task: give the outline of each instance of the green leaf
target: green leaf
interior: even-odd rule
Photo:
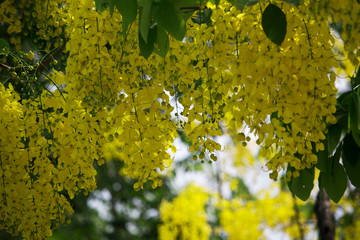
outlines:
[[[180,21],[180,25],[178,31],[175,35],[172,35],[174,38],[180,41],[182,41],[184,39],[186,31],[186,24],[185,20],[181,19]]]
[[[145,42],[147,42],[148,32],[150,27],[151,19],[151,13],[153,0],[148,0],[144,2],[139,15],[140,19],[139,20],[140,28],[140,32]]]
[[[125,40],[127,33],[128,27],[130,23],[125,20],[123,20],[122,27],[122,34]]]
[[[328,146],[327,144],[323,144],[325,145],[325,149],[316,153],[317,155],[318,160],[316,164],[315,165],[319,170],[323,172],[327,172],[330,171],[329,162],[329,157]]]
[[[209,0],[209,2],[217,6],[219,5],[220,0]],[[229,2],[231,2],[230,0]]]
[[[167,34],[163,29],[159,28],[157,30],[157,42],[159,53],[158,51],[159,56],[164,57],[165,57],[169,49],[169,38]]]
[[[359,188],[360,186],[360,148],[357,144],[353,137],[354,136],[349,134],[345,136],[343,146],[342,158],[346,173],[349,178],[351,182],[354,186]]]
[[[207,3],[207,0],[206,1],[202,0],[168,0],[174,7],[176,11],[188,11],[188,9],[179,9],[182,7],[193,7],[195,6],[200,8],[204,8],[206,3]],[[163,0],[157,0],[158,2]],[[211,2],[214,3],[215,1]]]
[[[130,23],[131,23],[136,19],[138,6],[137,4],[137,0],[113,0],[115,3],[115,5],[118,10],[124,19]]]
[[[300,173],[299,177],[294,178],[294,177],[288,182],[288,186],[290,190],[293,194],[299,198],[304,201],[306,201],[309,197],[314,185],[313,180],[314,182],[314,167],[310,168],[306,168],[302,170],[299,171]],[[288,166],[288,171],[294,171],[294,168]]]
[[[340,114],[336,114],[340,116],[342,120],[342,121],[346,120],[343,124],[343,128],[347,130],[347,133],[350,133],[351,129],[351,123],[350,110],[353,106],[352,93],[352,91],[349,91],[342,94],[338,97],[337,102]],[[345,115],[346,116],[341,116],[343,115]]]
[[[247,1],[245,0],[235,0],[233,5],[235,5],[235,7],[241,11],[243,10],[245,6]]]
[[[352,131],[352,136],[358,147],[360,147],[360,132]]]
[[[280,46],[284,40],[285,39],[287,23],[285,14],[283,12],[280,8],[275,5],[271,4],[269,4],[264,11],[262,15],[262,26],[264,31],[266,35],[271,41]]]
[[[117,0],[109,0],[109,8],[110,14],[112,17],[113,14],[115,3]]]
[[[5,55],[9,53],[10,48],[8,43],[5,39],[1,38],[0,39],[0,55],[3,54]]]
[[[342,93],[338,98],[337,100],[341,106],[345,109],[349,109],[350,99],[351,101],[351,96],[352,92],[351,91],[347,91],[347,92]]]
[[[356,93],[358,92],[353,92],[351,101],[352,100],[350,104],[350,110],[349,108],[350,114],[350,120],[351,130],[353,131],[360,132],[360,96]]]
[[[166,0],[163,0],[157,3],[153,3],[152,13],[155,20],[158,24],[161,27],[166,31],[170,33],[173,37],[181,41],[184,37],[185,33],[180,32],[181,28],[181,26],[183,19],[181,22],[174,7],[170,2]]]
[[[96,8],[97,11],[102,12],[106,9],[108,5],[108,1],[106,0],[95,0],[95,4]]]
[[[343,166],[337,161],[333,158],[332,159],[332,170],[330,173],[322,172],[320,173],[319,180],[320,189],[324,188],[326,191],[328,195],[335,203],[339,202],[345,191],[347,187],[347,179]]]
[[[357,71],[355,76],[354,77],[350,77],[351,81],[352,89],[353,89],[359,85],[360,85],[360,64],[359,67]]]
[[[147,59],[150,56],[154,49],[154,43],[156,42],[157,36],[157,27],[155,26],[154,28],[150,28],[149,31],[148,36],[148,40],[146,43],[145,41],[142,37],[139,30],[138,34],[139,41],[140,55],[141,55]]]
[[[328,145],[328,153],[331,154],[332,154],[338,145],[339,143],[342,132],[343,129],[341,128],[340,124],[337,123],[337,124],[329,126],[328,129],[327,143]]]

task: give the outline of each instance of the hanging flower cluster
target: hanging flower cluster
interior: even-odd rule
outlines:
[[[57,47],[61,45],[63,40],[67,14],[66,5],[64,0],[48,1],[39,0],[33,1],[19,0],[21,1],[11,0],[5,0],[0,5],[0,17],[3,23],[8,24],[7,33],[11,35],[10,42],[15,45],[16,49],[20,51],[22,44],[31,45],[40,42],[41,50],[47,52],[53,47]],[[33,40],[33,42],[28,42],[29,38]]]
[[[281,192],[276,196],[270,197],[268,193],[258,195],[259,199],[246,201],[238,197],[230,199],[222,199],[212,198],[206,193],[204,188],[195,186],[190,183],[172,202],[163,201],[160,207],[160,214],[162,222],[159,227],[159,239],[195,239],[209,239],[210,234],[213,236],[227,236],[227,239],[233,240],[242,239],[265,239],[264,231],[267,229],[280,230],[286,233],[293,239],[300,238],[299,225],[295,222],[296,217],[301,222],[305,221],[305,216],[296,212],[294,208],[295,200],[291,195],[286,192]],[[219,220],[211,231],[208,221],[217,222],[215,219]],[[211,204],[215,205],[215,211],[212,211]],[[215,204],[210,201],[216,199]],[[306,233],[306,228],[302,234]]]
[[[58,222],[65,222],[65,212],[72,213],[68,200],[80,192],[88,193],[96,188],[94,164],[101,164],[106,150],[105,145],[114,141],[118,142],[121,159],[124,163],[123,174],[136,179],[134,189],[141,189],[146,181],[151,180],[154,188],[162,184],[159,175],[171,161],[170,151],[176,152],[173,142],[179,130],[183,132],[191,145],[189,150],[195,152],[194,159],[217,161],[215,153],[223,148],[215,139],[226,131],[244,146],[250,139],[250,134],[254,134],[264,156],[271,156],[266,164],[271,178],[276,179],[278,172],[289,164],[298,170],[313,166],[317,161],[316,151],[324,149],[326,124],[335,122],[336,89],[334,85],[335,75],[331,69],[339,64],[332,50],[335,42],[328,26],[326,11],[322,11],[323,19],[308,11],[313,5],[307,1],[296,7],[280,1],[273,2],[285,13],[288,25],[284,42],[279,46],[270,41],[263,31],[261,23],[262,10],[268,5],[267,1],[246,7],[241,11],[222,0],[217,8],[209,3],[206,9],[212,12],[208,22],[201,22],[197,14],[187,21],[187,33],[183,42],[170,38],[168,54],[164,57],[153,54],[147,59],[140,56],[137,24],[123,25],[122,17],[116,10],[111,17],[109,11],[97,12],[93,0],[65,1],[46,1],[46,11],[41,8],[43,1],[8,1],[1,2],[0,15],[8,25],[7,32],[12,36],[10,40],[19,50],[27,35],[36,41],[43,41],[45,50],[59,46],[68,38],[65,51],[68,55],[64,73],[55,71],[47,77],[57,89],[52,92],[46,91],[21,97],[25,90],[21,87],[11,88],[16,81],[24,81],[24,75],[8,79],[1,84],[0,110],[2,134],[0,138],[0,186],[1,214],[0,226],[15,234],[21,233],[24,238],[41,239],[49,235]],[[356,15],[356,9],[346,15],[349,22]],[[353,54],[359,54],[349,41]]]
[[[159,240],[166,240],[181,239],[188,240],[192,239],[197,240],[204,240],[209,239],[211,230],[209,225],[207,222],[207,216],[205,210],[205,206],[208,200],[208,195],[203,188],[190,185],[172,202],[163,201],[160,208],[161,219],[163,223],[159,227]]]

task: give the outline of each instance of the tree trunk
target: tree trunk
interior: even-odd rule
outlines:
[[[331,211],[330,200],[328,196],[325,191],[326,190],[320,190],[317,196],[316,202],[314,208],[317,220],[317,224],[319,231],[319,239],[324,240],[334,240],[335,238],[335,221],[333,212]]]

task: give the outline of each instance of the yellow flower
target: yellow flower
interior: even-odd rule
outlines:
[[[30,60],[33,60],[34,58],[34,53],[31,51],[30,50],[27,54],[27,58]]]

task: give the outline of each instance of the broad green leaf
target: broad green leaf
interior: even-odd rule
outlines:
[[[184,19],[185,22],[191,17],[196,10],[201,8],[202,10],[207,2],[208,1],[200,0],[168,0],[174,7],[178,15],[178,17]],[[209,1],[216,5],[216,1],[219,1],[217,0],[212,0],[214,1]]]
[[[0,39],[0,55],[3,54],[7,54],[9,53],[9,49],[10,49],[8,42],[5,39],[1,38]]]
[[[337,124],[329,126],[328,129],[327,143],[328,145],[328,153],[331,154],[332,154],[338,145],[339,143],[342,132],[342,128],[341,128],[340,124],[337,123]]]
[[[108,5],[108,1],[106,0],[95,0],[95,4],[96,8],[97,11],[102,12],[106,9]]]
[[[236,6],[235,7],[241,11],[243,10],[245,6],[247,1],[245,0],[234,0],[234,4],[232,4]]]
[[[115,5],[115,2],[118,0],[108,0],[109,6],[110,15],[112,16],[113,14],[114,9]]]
[[[138,6],[137,4],[137,0],[113,0],[115,1],[115,5],[118,10],[124,19],[130,23],[131,23],[136,19]]]
[[[152,12],[154,18],[158,25],[168,32],[175,38],[181,41],[183,38],[185,34],[180,37],[181,23],[181,22],[173,5],[167,0],[163,0],[157,3],[153,3]]]
[[[197,11],[197,7],[198,9],[202,8],[203,10],[207,9],[207,8],[203,9],[205,7],[204,3],[206,3],[206,1],[191,1],[194,3],[189,3],[188,5],[180,4],[181,1],[175,0],[175,2],[173,1],[172,3],[180,19],[184,19],[185,23],[190,17],[192,17],[195,11]],[[181,8],[184,6],[197,6],[195,7],[185,8]],[[215,2],[212,4],[216,4]]]
[[[130,23],[125,20],[123,20],[122,27],[122,34],[125,40],[127,33],[128,28],[130,24]]]
[[[353,92],[352,95],[352,100],[351,102],[349,112],[350,110],[350,115],[351,121],[350,119],[351,125],[351,130],[353,131],[360,132],[360,96],[356,93],[358,92]]]
[[[270,4],[269,4],[264,11],[262,15],[262,26],[264,31],[266,35],[271,41],[280,46],[284,40],[285,39],[287,23],[286,17],[282,10],[278,7],[276,5]]]
[[[167,34],[163,29],[159,28],[157,30],[157,42],[159,53],[158,53],[161,57],[165,57],[169,49],[169,38]]]
[[[342,109],[338,112],[336,114],[337,120],[338,118],[336,125],[337,123],[338,127],[342,129],[342,133],[341,136],[343,136],[342,134],[347,132],[348,130],[348,113],[344,111],[344,109],[340,108]],[[340,140],[341,142],[341,138],[340,136]]]
[[[350,91],[348,91],[343,93],[338,97],[338,101],[343,108],[345,109],[349,109],[349,105],[351,100],[351,96],[352,92]]]
[[[315,166],[321,171],[324,172],[328,172],[330,170],[329,163],[329,157],[328,146],[327,144],[323,144],[325,145],[325,149],[316,153],[317,155],[318,160]]]
[[[314,185],[313,180],[314,182],[314,167],[310,168],[306,168],[302,170],[299,171],[300,173],[299,177],[294,178],[294,176],[288,183],[288,185],[290,190],[293,194],[299,198],[304,201],[306,201],[310,195]],[[293,171],[294,169],[288,166],[288,172],[289,170]]]
[[[349,134],[345,136],[343,146],[342,158],[343,162],[346,172],[352,184],[356,187],[360,187],[360,148],[352,137],[354,136]]]
[[[156,42],[157,36],[157,27],[155,26],[154,28],[150,28],[149,31],[148,36],[148,40],[146,43],[145,41],[142,37],[139,30],[138,34],[140,51],[140,55],[141,55],[147,59],[150,56],[154,49],[154,43]]]
[[[203,8],[207,2],[208,1],[200,0],[168,0],[174,7],[176,11],[178,11],[182,9],[179,8],[186,7],[192,7],[197,6],[195,7]],[[158,2],[163,0],[157,0]]]
[[[339,202],[345,191],[347,187],[347,178],[343,167],[337,160],[336,162],[333,158],[332,166],[332,170],[330,173],[322,172],[320,173],[319,180],[320,189],[324,188],[326,191],[328,195],[335,203]]]
[[[172,35],[174,38],[180,41],[182,41],[184,39],[186,31],[186,23],[182,18],[180,21],[180,24],[178,32],[174,35]]]
[[[150,27],[151,19],[151,13],[153,0],[148,0],[144,2],[140,12],[139,18],[140,17],[139,21],[140,27],[140,32],[145,42],[147,42],[148,32]]]
[[[352,92],[350,91],[344,93],[339,96],[337,101],[340,105],[341,107],[339,108],[347,110],[350,113],[348,114],[347,115],[347,121],[346,126],[347,132],[348,134],[351,130],[351,119],[350,114],[351,110],[349,110],[353,107]]]
[[[352,131],[352,136],[358,147],[360,147],[360,132]]]

